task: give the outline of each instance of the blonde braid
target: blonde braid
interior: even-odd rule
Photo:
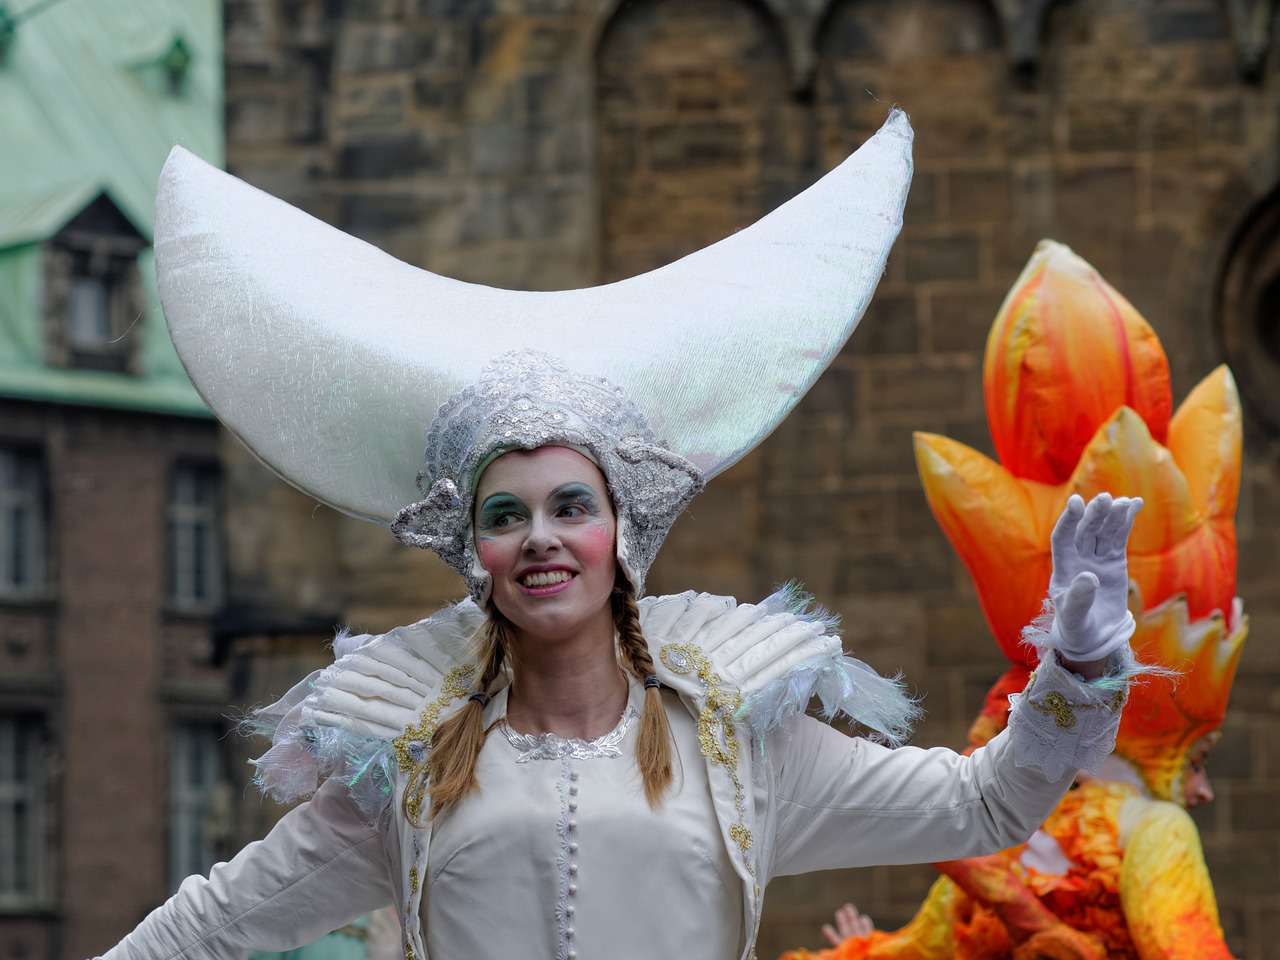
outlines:
[[[442,810],[455,804],[480,787],[476,775],[478,759],[488,734],[483,721],[484,702],[478,698],[469,700],[455,713],[436,728],[425,757],[413,770],[409,781],[416,786],[405,794],[405,813],[410,822],[414,822],[407,805],[409,798],[429,786],[431,801],[429,819],[436,817]],[[487,623],[481,639],[480,660],[485,664],[476,686],[476,693],[486,693],[499,672],[510,648],[510,623],[491,604]]]
[[[658,685],[646,685],[643,710],[636,745],[636,761],[642,776],[646,798],[652,809],[662,805],[664,795],[673,782],[672,735]],[[632,674],[642,683],[654,673],[653,661],[640,625],[639,612],[632,587],[620,577],[611,596],[614,621],[624,662]]]

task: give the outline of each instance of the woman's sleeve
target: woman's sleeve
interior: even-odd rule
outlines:
[[[213,867],[208,878],[190,876],[167,902],[150,914],[128,937],[104,955],[101,960],[224,960],[244,956],[248,949],[287,950],[310,942],[362,915],[393,901],[392,865],[382,828],[370,825],[342,783],[330,781],[323,784],[312,799],[289,812],[264,839],[250,844],[230,861]]]
[[[1025,842],[1059,802],[1079,769],[1093,764],[1113,745],[1124,688],[1113,681],[1083,682],[1050,659],[1043,662],[1020,700],[1009,728],[967,757],[944,748],[887,748],[866,740],[851,738],[811,718],[802,718],[768,748],[774,760],[777,811],[774,876],[845,867],[945,861],[988,854]]]

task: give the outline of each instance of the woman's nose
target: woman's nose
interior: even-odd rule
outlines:
[[[525,550],[533,552],[541,552],[554,546],[558,545],[558,539],[545,518],[534,516],[531,521],[523,546]]]

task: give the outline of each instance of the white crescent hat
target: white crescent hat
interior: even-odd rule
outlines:
[[[442,403],[476,381],[487,363],[506,351],[532,349],[554,355],[569,369],[605,378],[623,390],[645,416],[655,436],[709,479],[739,460],[779,424],[844,344],[866,309],[898,232],[912,171],[910,123],[895,109],[881,129],[841,165],[788,203],[729,238],[646,274],[598,287],[552,292],[509,291],[458,281],[403,263],[174,147],[158,185],[154,246],[160,296],[175,348],[199,394],[227,428],[285,480],[340,511],[386,524],[422,494],[417,485],[425,434]]]

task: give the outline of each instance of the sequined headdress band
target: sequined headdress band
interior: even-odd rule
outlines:
[[[476,601],[487,599],[491,578],[478,562],[471,519],[476,487],[486,465],[503,452],[552,445],[566,445],[586,454],[605,476],[616,512],[618,561],[638,594],[642,594],[646,573],[673,522],[703,485],[702,475],[691,463],[659,444],[643,415],[621,390],[604,379],[571,372],[556,359],[538,351],[510,352],[485,367],[478,384],[455,395],[439,410],[428,433],[420,484],[426,496],[400,510],[391,527],[400,541],[433,550],[466,579]]]
[[[718,243],[651,272],[604,286],[556,292],[507,291],[455,281],[403,263],[174,148],[160,178],[154,243],[159,290],[175,347],[199,393],[225,426],[277,473],[307,493],[345,513],[385,523],[424,495],[416,486],[424,434],[442,404],[476,382],[485,366],[505,350],[542,350],[559,358],[569,371],[603,378],[628,397],[669,452],[709,479],[745,455],[778,425],[844,344],[870,301],[898,232],[911,175],[911,128],[905,115],[895,109],[879,132],[822,180],[757,223]]]

